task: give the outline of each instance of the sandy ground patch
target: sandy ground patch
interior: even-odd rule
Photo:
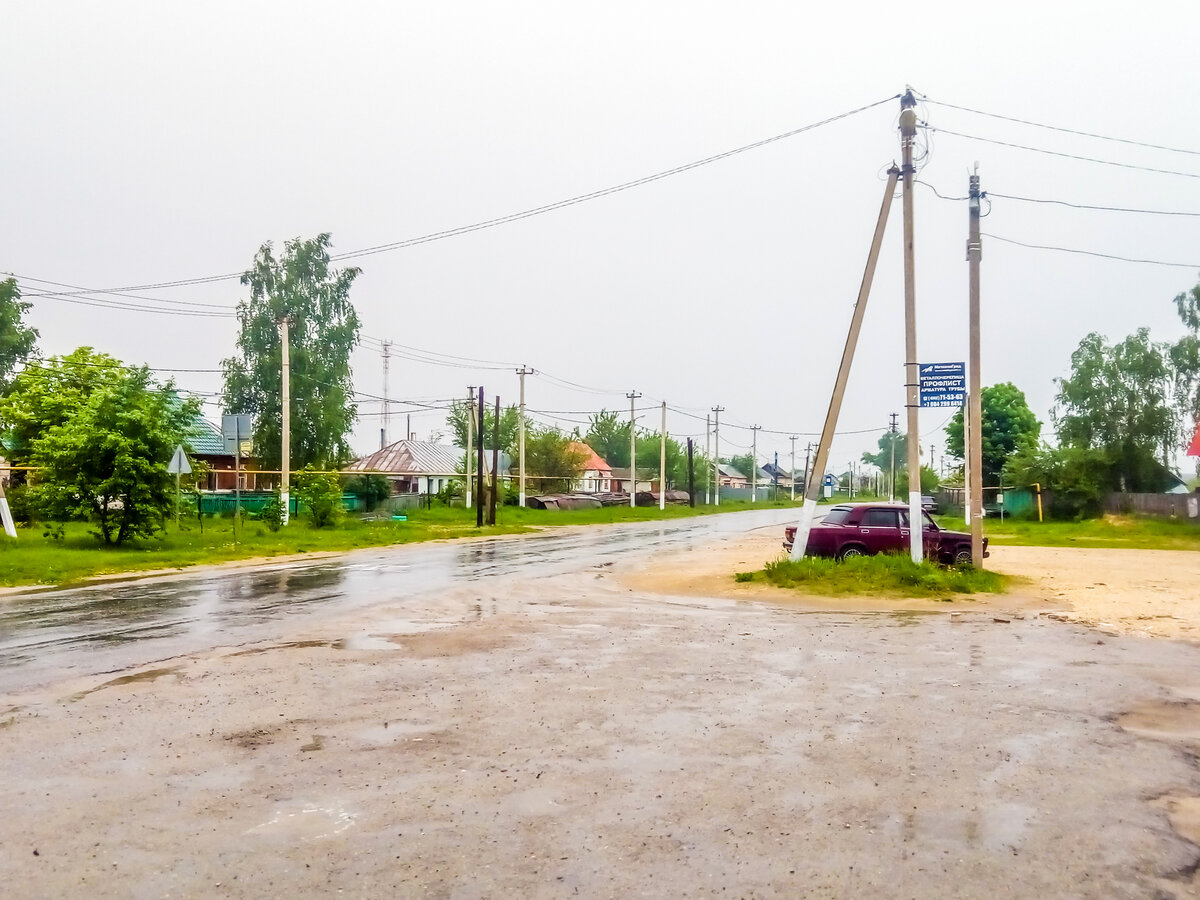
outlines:
[[[765,562],[783,555],[778,527],[720,540],[701,551],[693,550],[664,554],[629,573],[624,579],[634,589],[670,595],[769,601],[815,610],[869,611],[946,611],[983,610],[1023,614],[1047,613],[1110,631],[1200,641],[1200,553],[1192,551],[1022,547],[995,547],[986,565],[1019,580],[1003,595],[976,595],[951,601],[868,597],[825,597],[803,594],[760,583],[735,583],[734,573],[760,569]]]

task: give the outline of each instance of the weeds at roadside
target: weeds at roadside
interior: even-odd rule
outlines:
[[[839,596],[856,594],[947,599],[964,594],[1003,592],[1007,587],[1008,577],[995,572],[968,567],[948,568],[928,562],[914,563],[904,555],[877,555],[850,559],[843,562],[830,559],[811,557],[796,561],[785,558],[768,562],[761,571],[736,573],[735,581],[769,583],[785,589],[823,596]]]

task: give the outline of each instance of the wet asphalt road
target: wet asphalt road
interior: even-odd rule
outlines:
[[[341,559],[268,565],[260,568],[186,574],[64,590],[39,591],[0,602],[0,694],[30,689],[60,679],[117,671],[189,653],[270,638],[284,620],[338,616],[380,602],[410,596],[415,599],[457,584],[510,575],[533,580],[587,569],[606,562],[633,562],[662,551],[702,545],[716,537],[780,526],[794,516],[794,511],[776,509],[741,512],[683,520],[627,524],[477,541],[413,544],[354,554]]]

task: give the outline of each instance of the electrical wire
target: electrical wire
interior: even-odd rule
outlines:
[[[39,288],[31,296],[53,297],[60,298],[85,295],[102,294],[148,302],[182,306],[190,306],[223,310],[232,313],[237,307],[233,304],[220,304],[195,301],[173,300],[127,293],[119,290],[87,289],[81,286],[27,276],[12,276],[23,282],[32,282],[59,287],[71,288],[71,291],[47,291]]]
[[[1200,173],[1195,173],[1164,169],[1091,157],[1020,144],[958,132],[938,126],[922,123],[922,128],[957,137],[1011,148],[1040,153],[1051,156],[1153,173],[1200,179]]]
[[[1069,253],[1126,262],[1183,268],[1200,269],[1200,263],[1186,263],[1127,257],[1080,249],[1030,243],[1017,240],[990,233],[982,233],[984,237],[1027,248]]]
[[[934,105],[1010,122],[1058,132],[1146,148],[1183,154],[1200,156],[1200,150],[1185,149],[1136,140],[1110,136],[1032,121],[1003,115],[932,99],[922,95],[924,102]]]
[[[1200,211],[1162,210],[1085,204],[1055,199],[1027,197],[1000,193],[988,190],[987,195],[991,197],[1030,203],[1058,205],[1078,209],[1152,215],[1194,217],[1200,217]]]

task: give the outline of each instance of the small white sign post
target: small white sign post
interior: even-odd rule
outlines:
[[[176,486],[176,521],[177,527],[179,522],[180,492],[180,482],[181,474],[190,474],[192,470],[183,447],[178,445],[168,466],[168,473],[175,474]]]

